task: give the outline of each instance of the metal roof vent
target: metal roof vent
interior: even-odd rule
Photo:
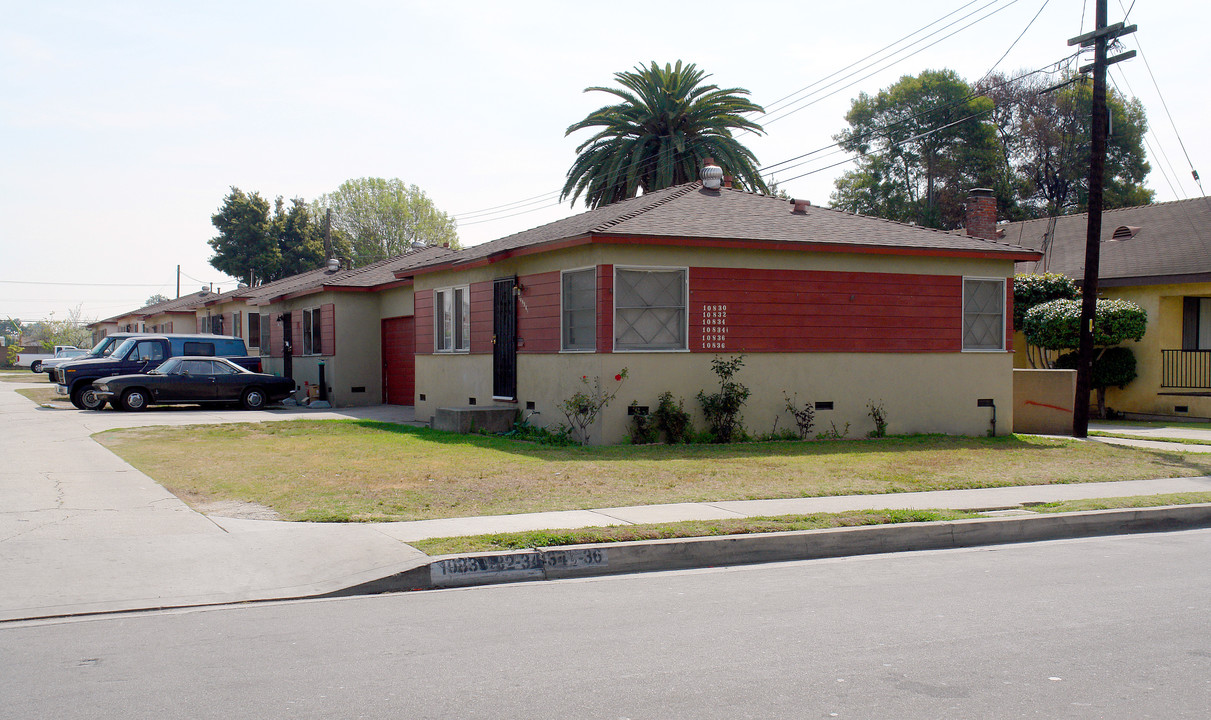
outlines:
[[[704,188],[712,190],[716,190],[721,187],[723,179],[723,169],[714,164],[713,158],[705,158],[704,165],[700,171],[700,178]]]
[[[1140,230],[1140,227],[1130,226],[1119,226],[1114,232],[1111,239],[1117,241],[1125,240],[1133,238]]]
[[[788,202],[793,206],[791,212],[794,214],[799,214],[803,215],[807,214],[807,207],[811,206],[810,200],[793,198]]]
[[[341,261],[337,258],[332,258],[327,261],[327,272],[335,272],[340,269]]]

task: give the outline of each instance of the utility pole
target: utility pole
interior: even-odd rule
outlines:
[[[1091,158],[1088,185],[1088,222],[1081,310],[1076,389],[1074,402],[1073,437],[1082,438],[1087,437],[1088,429],[1093,353],[1094,349],[1093,336],[1098,290],[1105,162],[1108,122],[1106,96],[1107,65],[1134,57],[1134,50],[1107,60],[1107,46],[1111,40],[1135,30],[1136,26],[1125,28],[1122,23],[1107,27],[1107,0],[1096,0],[1095,31],[1068,40],[1069,45],[1093,46],[1095,51],[1093,65],[1081,68],[1081,73],[1092,70],[1093,80],[1091,122]]]
[[[176,288],[176,296],[179,300],[180,296],[180,281],[181,273],[180,266],[178,263],[177,267]]]

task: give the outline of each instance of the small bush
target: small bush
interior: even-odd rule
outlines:
[[[848,422],[839,430],[834,422],[830,422],[830,429],[817,434],[816,439],[821,440],[838,440],[847,437],[850,426]]]
[[[659,439],[660,431],[654,416],[645,413],[631,412],[631,423],[628,429],[631,443],[637,445],[654,443]],[[638,401],[633,401],[629,407],[638,408]]]
[[[801,408],[798,404],[797,394],[793,397],[783,391],[785,402],[785,408],[793,417],[797,426],[799,439],[807,439],[814,422],[814,405],[810,402],[805,403]]]
[[[886,410],[882,401],[876,403],[872,401],[867,402],[868,414],[875,423],[875,429],[868,434],[868,437],[877,438],[886,437],[886,431],[888,426]]]
[[[665,444],[679,444],[689,442],[693,432],[689,413],[684,410],[684,402],[679,398],[675,404],[672,393],[666,391],[659,396],[657,409],[653,415],[658,432],[663,433]]]
[[[720,388],[718,392],[710,394],[700,391],[697,397],[702,406],[713,442],[718,443],[732,442],[743,431],[741,409],[746,403],[751,391],[744,385],[734,380],[736,374],[744,364],[742,354],[726,361],[717,356],[711,360],[712,369],[719,378]]]
[[[529,423],[528,416],[514,422],[513,427],[510,431],[503,433],[503,437],[545,445],[564,447],[578,444],[571,434],[571,429],[564,425],[560,425],[553,431],[546,427],[538,427]]]

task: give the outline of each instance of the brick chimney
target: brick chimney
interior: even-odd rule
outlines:
[[[965,222],[967,235],[992,240],[996,240],[997,210],[997,205],[993,190],[984,188],[971,189],[966,203]]]

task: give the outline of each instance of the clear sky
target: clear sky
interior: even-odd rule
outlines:
[[[1092,0],[965,0],[837,2],[482,2],[216,0],[205,3],[100,0],[20,2],[0,0],[0,296],[0,317],[62,318],[78,304],[89,321],[135,309],[154,293],[175,297],[179,264],[182,295],[210,282],[226,291],[236,284],[210,266],[211,217],[232,185],[272,197],[313,199],[352,177],[396,177],[422,188],[440,209],[456,215],[465,246],[501,237],[584,210],[555,202],[584,132],[565,138],[564,129],[613,97],[582,89],[612,83],[613,73],[653,60],[696,62],[721,87],[744,87],[767,109],[765,137],[743,137],[765,166],[829,146],[856,94],[874,93],[906,74],[946,67],[975,82],[992,68],[1009,72],[1041,68],[1069,55],[1066,40],[1092,28]],[[1149,114],[1152,172],[1148,181],[1160,201],[1199,196],[1189,164],[1209,174],[1208,83],[1201,54],[1211,11],[1204,1],[1111,0],[1110,22],[1122,20],[1126,6],[1140,30],[1124,42],[1145,55],[1114,67],[1112,77],[1123,91],[1140,98]],[[825,205],[845,156],[824,151],[774,176],[790,194]],[[863,59],[924,28],[880,55]]]

